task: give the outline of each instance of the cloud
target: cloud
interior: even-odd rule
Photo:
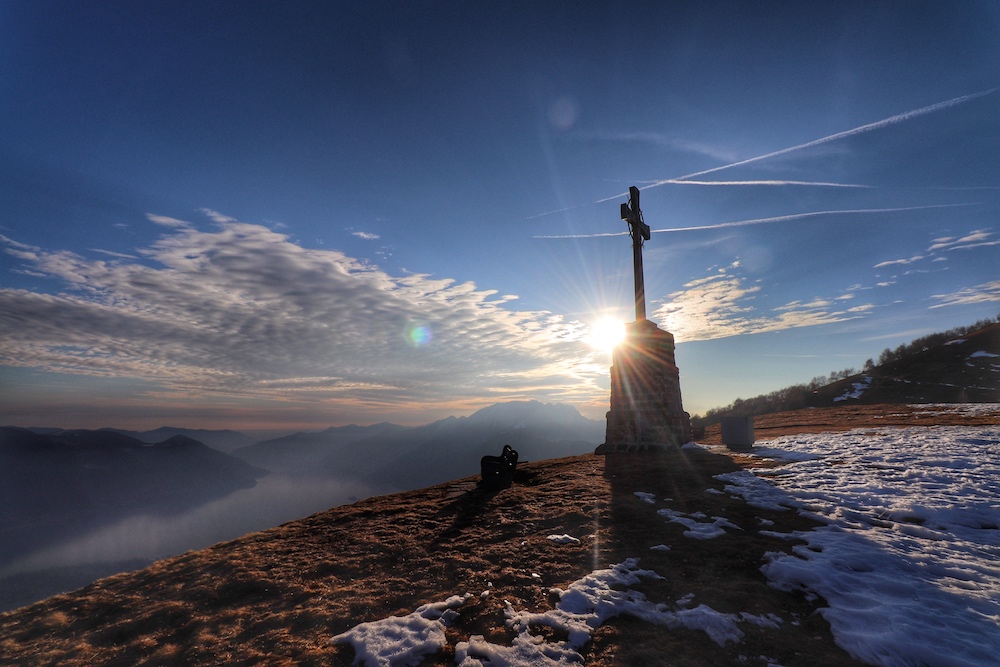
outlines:
[[[931,298],[941,302],[929,307],[933,309],[949,306],[966,305],[1000,301],[1000,280],[962,289],[948,294],[931,295]]]
[[[768,314],[758,314],[752,303],[760,289],[759,285],[746,286],[743,278],[727,273],[719,273],[684,284],[685,289],[668,295],[667,300],[652,313],[681,342],[716,339],[739,335],[770,332],[833,323],[856,318],[875,307],[869,303],[845,310],[840,310],[831,307],[837,299],[815,298],[808,302],[796,301],[774,308]]]
[[[147,213],[146,215],[147,219],[156,224],[172,228],[188,228],[192,226],[189,222],[184,221],[170,217]]]
[[[169,230],[151,246],[137,250],[144,261],[92,261],[68,251],[45,250],[7,240],[5,251],[21,260],[29,269],[66,282],[65,293],[49,294],[13,289],[0,289],[0,321],[6,333],[0,363],[49,371],[152,382],[164,396],[189,397],[203,394],[401,406],[460,400],[475,404],[534,393],[549,400],[591,400],[596,395],[598,375],[606,375],[606,364],[583,341],[586,326],[543,311],[515,311],[506,306],[513,298],[466,283],[420,274],[394,276],[338,251],[306,249],[264,226],[242,223],[213,211],[205,211],[216,223],[212,231],[199,231],[187,222],[149,216]]]
[[[139,259],[137,256],[128,254],[111,251],[95,248],[91,248],[90,251],[106,255],[112,257],[120,259],[133,259],[131,260]]]
[[[993,235],[992,230],[976,230],[963,237],[945,237],[934,240],[932,244],[928,249],[929,252],[941,250],[949,251],[956,250],[964,250],[979,247],[1000,245],[1000,240],[989,240]]]
[[[916,255],[906,259],[902,259],[886,261],[881,262],[873,266],[873,268],[882,268],[887,266],[900,265],[906,265],[927,258],[922,255]]]
[[[884,261],[877,264],[872,268],[883,268],[889,266],[899,266],[911,264],[922,260],[929,259],[933,262],[945,261],[944,257],[940,256],[941,251],[949,252],[955,250],[967,250],[980,247],[1000,245],[1000,240],[991,239],[995,234],[989,229],[973,231],[962,237],[942,237],[934,239],[924,254],[920,254],[907,258]],[[903,274],[917,273],[920,271],[912,270]]]
[[[361,231],[355,232],[351,234],[365,240],[376,240],[380,238],[380,236],[376,234]]]
[[[602,141],[643,143],[687,153],[702,155],[718,160],[731,161],[736,159],[735,154],[731,151],[724,150],[712,145],[681,138],[658,132],[648,131],[636,131],[632,132],[620,132],[606,133],[590,136]]]

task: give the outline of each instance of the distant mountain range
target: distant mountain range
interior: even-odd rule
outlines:
[[[116,429],[102,429],[116,432],[129,436],[146,443],[160,443],[174,436],[180,435],[190,438],[222,452],[229,453],[238,448],[253,444],[256,440],[243,433],[230,430],[218,430],[192,429],[169,427],[161,427],[154,430],[140,432]]]
[[[498,404],[483,409],[468,417],[451,417],[419,427],[407,427],[386,423],[363,427],[354,425],[327,429],[317,433],[300,433],[266,441],[235,450],[231,454],[254,465],[277,472],[298,475],[328,475],[342,479],[349,478],[402,490],[420,487],[477,473],[481,456],[488,454],[498,455],[507,443],[518,450],[521,460],[541,460],[591,452],[604,438],[605,422],[585,418],[572,406],[527,401]]]

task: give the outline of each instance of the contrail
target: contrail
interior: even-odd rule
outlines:
[[[943,204],[894,208],[833,210],[809,212],[764,218],[725,222],[710,225],[675,228],[652,229],[650,233],[682,232],[708,230],[783,222],[800,219],[842,214],[866,214],[900,212],[941,208],[949,208],[979,205],[977,203],[961,203],[957,204]],[[561,239],[606,237],[627,235],[628,231],[570,235],[542,235],[531,237],[537,239]]]
[[[681,181],[726,169],[747,164],[830,142],[836,140],[879,129],[908,120],[985,96],[994,93],[999,88],[994,88],[987,90],[962,96],[899,114],[871,123],[802,144],[748,159],[656,183],[647,187],[654,187],[660,183],[668,183],[672,181]]]
[[[683,182],[691,182],[690,179],[727,169],[752,163],[845,138],[886,127],[969,101],[992,94],[1000,88],[994,88],[962,96],[899,114],[871,123],[798,145],[728,164],[674,178],[655,181],[640,188],[642,190],[669,184],[677,184]],[[627,192],[598,200],[593,203],[602,203],[628,195]]]
[[[842,183],[784,180],[752,180],[730,181],[715,181],[711,180],[705,181],[697,180],[668,179],[657,181],[648,187],[665,184],[685,184],[707,186],[748,186],[752,185],[773,186],[811,186],[841,188],[852,188],[871,189],[875,187],[870,185]]]

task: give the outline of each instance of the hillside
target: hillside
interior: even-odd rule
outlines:
[[[818,393],[820,404],[835,405],[840,402],[856,402],[862,404],[999,402],[1000,398],[1000,323],[996,323],[928,348],[913,352],[900,359],[877,365],[867,371],[823,387]]]
[[[795,385],[764,395],[738,400],[728,406],[711,410],[695,422],[701,425],[717,423],[723,414],[759,415],[811,407],[835,407],[845,405],[865,405],[935,403],[1000,402],[1000,322],[983,324],[966,332],[964,327],[950,335],[946,332],[925,337],[893,350],[884,350],[877,365],[871,359],[862,373],[851,369],[832,374],[838,379],[817,378],[808,384]]]
[[[607,471],[605,458],[589,455],[519,465],[514,487],[490,495],[470,478],[339,507],[207,549],[160,561],[143,570],[117,576],[0,616],[0,660],[28,664],[93,665],[248,664],[347,665],[356,657],[350,644],[330,645],[327,640],[362,623],[397,616],[412,629],[444,612],[452,625],[439,624],[443,648],[420,665],[453,665],[457,646],[476,635],[499,645],[517,645],[517,634],[504,624],[513,614],[551,610],[556,600],[550,589],[599,584],[587,576],[639,556],[641,566],[667,575],[661,579],[644,578],[628,586],[651,600],[671,600],[679,626],[668,629],[630,616],[606,619],[582,649],[587,665],[662,665],[665,655],[673,665],[859,665],[836,644],[822,615],[823,598],[769,587],[760,564],[801,547],[799,541],[773,537],[821,525],[800,513],[757,508],[723,490],[724,483],[713,476],[763,462],[718,450],[686,449],[662,459],[617,460]],[[675,515],[719,517],[729,528],[711,540],[691,539],[647,504],[643,496],[667,499]],[[815,428],[882,425],[895,406],[853,415],[852,422],[814,420],[818,411],[788,414],[784,427],[798,433],[811,418]],[[948,421],[1000,424],[996,409],[980,416],[946,415]],[[455,608],[467,592],[456,618],[442,606],[425,610],[421,620],[409,615],[423,604],[448,601]],[[567,635],[535,628],[553,646]],[[729,640],[715,621],[738,629]],[[782,424],[772,423],[772,436],[781,433]]]

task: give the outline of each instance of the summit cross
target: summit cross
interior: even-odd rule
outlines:
[[[621,219],[628,221],[629,233],[632,239],[634,272],[636,322],[646,320],[643,270],[642,263],[642,248],[644,241],[650,239],[650,227],[644,223],[639,205],[640,190],[634,186],[630,186],[629,191],[630,198],[628,203],[621,203]]]

